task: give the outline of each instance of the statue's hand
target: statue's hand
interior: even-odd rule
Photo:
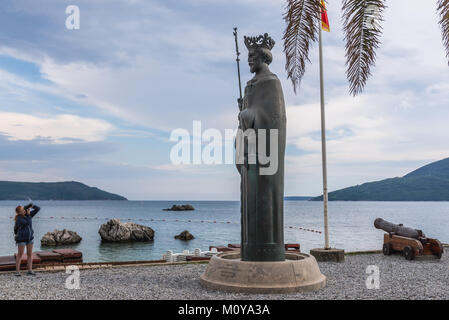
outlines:
[[[248,129],[249,128],[254,128],[254,121],[255,117],[254,112],[250,109],[243,109],[239,114],[239,118],[240,128],[244,131]]]
[[[239,98],[237,100],[240,112],[242,110],[243,106],[243,99]]]
[[[237,171],[241,174],[242,174],[241,170],[244,165],[242,164],[236,164]]]

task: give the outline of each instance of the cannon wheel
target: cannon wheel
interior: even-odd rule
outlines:
[[[388,256],[392,254],[392,247],[390,243],[385,243],[383,246],[383,254]]]
[[[413,260],[414,258],[414,252],[412,248],[413,247],[407,246],[405,246],[403,250],[406,260]]]

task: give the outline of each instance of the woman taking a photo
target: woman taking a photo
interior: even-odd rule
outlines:
[[[32,259],[34,232],[32,226],[32,218],[39,212],[40,208],[32,204],[30,204],[26,206],[18,206],[15,211],[16,211],[14,230],[16,244],[18,247],[18,252],[16,258],[16,276],[20,276],[20,266],[25,247],[27,248],[27,259],[28,275],[36,275],[32,270]]]

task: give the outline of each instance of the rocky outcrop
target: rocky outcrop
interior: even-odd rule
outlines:
[[[184,231],[180,233],[181,234],[175,236],[175,239],[177,239],[181,240],[186,241],[194,239],[194,236],[187,230]]]
[[[174,205],[170,208],[166,209],[163,210],[165,211],[190,211],[195,210],[193,206],[189,204],[184,204],[186,205]]]
[[[118,219],[111,219],[100,227],[99,231],[102,241],[107,242],[142,242],[153,241],[154,237],[154,230],[149,227],[136,224],[131,222],[123,223]]]
[[[51,246],[66,245],[75,244],[79,243],[82,239],[76,232],[65,229],[61,230],[55,230],[52,232],[48,232],[42,237],[41,241],[41,245],[44,246]]]

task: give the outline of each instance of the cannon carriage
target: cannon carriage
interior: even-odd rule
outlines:
[[[418,256],[434,256],[438,259],[442,258],[443,251],[443,247],[439,240],[426,237],[424,233],[421,230],[405,227],[401,224],[397,225],[379,218],[374,221],[374,226],[378,229],[385,231],[384,238],[383,251],[384,255],[390,255],[396,252],[402,252],[407,260],[412,260]]]

